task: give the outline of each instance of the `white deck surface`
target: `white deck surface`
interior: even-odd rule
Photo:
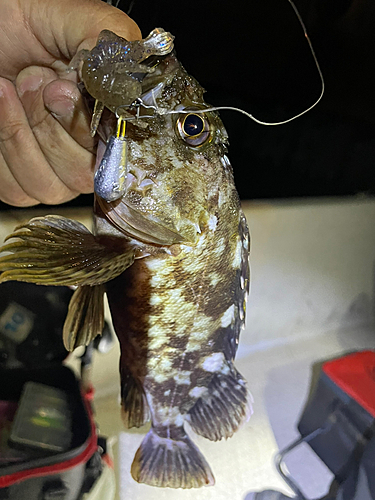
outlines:
[[[93,379],[97,390],[95,406],[101,433],[119,438],[115,450],[119,485],[117,500],[243,500],[250,499],[249,492],[273,488],[288,493],[288,489],[276,472],[272,462],[274,453],[298,437],[296,426],[308,392],[312,363],[354,350],[375,348],[374,308],[375,200],[348,198],[344,199],[276,202],[243,203],[251,230],[252,242],[251,266],[252,272],[251,294],[248,305],[247,326],[242,335],[236,365],[246,378],[255,401],[253,417],[235,436],[226,442],[212,443],[198,436],[193,437],[213,469],[216,479],[216,486],[190,491],[160,489],[137,484],[130,477],[130,464],[145,431],[123,431],[119,407],[118,346],[106,355],[95,356]],[[332,475],[306,445],[288,457],[288,466],[308,498],[319,498],[327,489]],[[0,215],[0,241],[15,224],[12,214]],[[71,212],[67,214],[89,224],[88,211]],[[31,218],[32,210],[17,215],[18,219]],[[76,362],[72,357],[70,364],[76,368]]]

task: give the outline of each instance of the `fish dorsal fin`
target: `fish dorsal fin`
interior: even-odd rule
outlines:
[[[80,286],[87,285],[93,286],[104,283],[118,276],[134,262],[134,249],[125,247],[123,238],[106,244],[95,236],[82,224],[73,220],[58,216],[48,216],[40,218],[35,218],[26,223],[19,226],[4,240],[17,239],[0,248],[0,252],[11,252],[0,258],[0,282],[11,281],[21,281],[44,285],[76,285]]]
[[[70,301],[68,313],[64,324],[63,333],[63,341],[65,347],[69,352],[80,346],[87,346],[98,335],[102,334],[104,323],[104,304],[103,300],[105,289],[104,285],[86,286],[78,287],[74,293]]]

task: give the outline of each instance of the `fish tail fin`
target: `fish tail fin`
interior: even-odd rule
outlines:
[[[121,389],[122,411],[122,416],[123,422],[126,428],[141,427],[149,420],[150,416],[149,410],[145,395],[141,384],[137,381],[126,367],[121,366]]]
[[[210,440],[215,441],[231,437],[244,423],[248,421],[252,413],[252,397],[246,386],[246,382],[233,366],[229,368],[226,364],[224,372],[216,373],[211,381],[206,394],[199,398],[193,407],[188,412],[186,419],[194,431],[198,434]]]
[[[132,476],[137,482],[147,484],[152,486],[176,488],[195,488],[203,486],[213,485],[215,481],[211,469],[203,456],[199,450],[190,439],[182,428],[179,428],[179,435],[174,438],[160,436],[152,427],[141,444],[135,456],[131,469]]]
[[[27,223],[20,225],[4,240],[15,239],[1,247],[0,252],[10,252],[0,258],[0,283],[11,280],[27,282],[44,285],[88,285],[92,286],[104,283],[116,277],[134,262],[134,249],[125,249],[122,242],[115,241],[105,244],[88,230],[83,224],[73,220],[58,216],[47,216],[32,219]]]

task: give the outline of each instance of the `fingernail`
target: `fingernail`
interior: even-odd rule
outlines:
[[[38,90],[41,86],[43,82],[43,78],[41,76],[35,75],[31,75],[33,76],[27,76],[23,81],[19,82],[18,81],[17,90],[19,97],[22,97],[25,93],[26,92],[34,92]]]
[[[55,118],[66,117],[72,115],[74,112],[75,106],[75,102],[68,98],[54,101],[45,105],[47,108]]]
[[[5,97],[6,93],[6,86],[9,85],[9,82],[4,83],[4,79],[0,78],[0,98],[1,98]]]

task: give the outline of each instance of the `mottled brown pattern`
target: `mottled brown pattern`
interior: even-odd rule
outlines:
[[[108,285],[108,294],[116,330],[120,338],[123,356],[122,361],[128,365],[134,375],[142,374],[143,385],[156,404],[166,408],[177,405],[184,414],[195,404],[196,399],[189,396],[189,391],[196,385],[208,385],[213,375],[199,367],[200,360],[214,352],[223,352],[226,348],[227,329],[220,328],[220,320],[227,309],[234,303],[239,282],[238,268],[233,268],[234,257],[239,237],[238,231],[239,213],[232,210],[237,200],[223,205],[220,215],[216,206],[213,215],[217,220],[217,226],[211,230],[207,221],[200,238],[201,243],[193,247],[182,245],[176,255],[157,254],[138,261],[119,278]],[[198,314],[202,315],[204,326],[198,339],[199,349],[188,352],[188,346],[191,341],[191,332],[199,328],[199,322],[194,326]],[[209,282],[214,272],[221,278],[213,285]],[[174,378],[181,375],[182,383],[177,384]],[[153,408],[154,418],[158,421],[157,408]],[[222,245],[222,249],[216,256],[214,252]],[[152,328],[156,329],[156,335],[151,335]],[[138,353],[134,352],[138,341]],[[164,360],[157,364],[156,359]],[[159,367],[164,362],[165,368]]]
[[[115,329],[121,345],[121,353],[122,351],[121,363],[130,368],[133,375],[141,379],[146,376],[146,368],[145,359],[147,358],[148,346],[147,338],[148,324],[148,318],[150,311],[150,287],[147,285],[148,281],[148,274],[146,269],[142,260],[140,260],[120,276],[107,284],[107,292],[109,300]]]
[[[205,107],[202,88],[182,67],[173,54],[160,59],[153,72],[148,72],[131,90],[142,92],[146,99],[149,91],[159,85],[153,103],[165,111],[179,110],[177,114],[157,113],[152,117],[129,122],[127,126],[128,160],[126,189],[121,199],[113,202],[97,199],[95,210],[95,237],[90,234],[83,239],[91,244],[82,244],[77,285],[85,284],[86,262],[92,262],[93,248],[100,257],[90,269],[92,283],[98,285],[105,283],[114,326],[121,345],[122,401],[128,426],[140,426],[147,420],[149,407],[152,426],[137,452],[132,467],[133,478],[151,485],[189,488],[212,484],[214,480],[209,465],[185,432],[184,422],[188,421],[196,432],[212,440],[230,437],[250,415],[250,402],[245,382],[235,368],[233,363],[244,318],[249,276],[248,253],[248,231],[234,184],[232,168],[226,155],[227,134],[217,113],[205,112],[205,119],[209,125],[210,140],[194,148],[179,134],[176,125],[182,107]],[[102,92],[103,104],[114,112],[113,97]],[[62,279],[57,268],[51,274],[57,282]],[[115,34],[107,34],[111,43],[117,43]],[[116,86],[121,85],[121,74],[116,74]],[[131,82],[132,76],[128,70],[125,83]],[[99,52],[105,55],[105,47],[101,45]],[[70,220],[67,227],[76,227]],[[122,275],[112,280],[124,268]],[[153,181],[142,184],[146,178]],[[142,46],[142,40],[134,46]]]

